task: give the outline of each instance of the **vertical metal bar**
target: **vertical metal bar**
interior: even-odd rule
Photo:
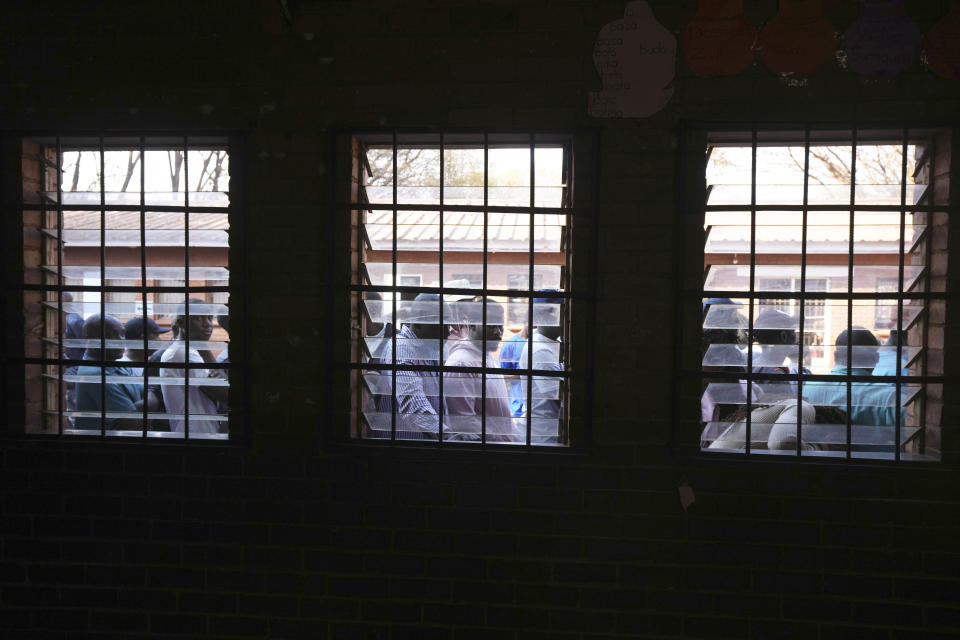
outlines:
[[[527,366],[528,370],[525,375],[527,380],[526,415],[526,439],[525,443],[527,447],[532,446],[532,397],[533,377],[529,371],[533,369],[534,335],[534,293],[535,287],[534,283],[535,275],[535,229],[534,208],[535,204],[534,179],[535,168],[534,159],[534,143],[532,132],[529,136],[528,147],[530,159],[530,185],[528,217],[529,221],[529,254],[528,277],[528,311]]]
[[[184,322],[185,326],[184,361],[184,440],[189,441],[190,388],[189,384],[191,371],[190,366],[190,338],[189,334],[190,320],[190,245],[189,174],[188,160],[189,152],[189,144],[187,136],[183,136],[184,214],[185,229],[184,244],[185,277],[184,296]]]
[[[851,376],[853,369],[852,365],[853,341],[852,329],[853,314],[854,268],[855,245],[856,173],[856,166],[858,139],[858,131],[856,125],[852,128],[851,143],[850,200],[849,217],[848,258],[848,289],[847,310],[847,343],[846,347],[847,355],[847,364],[845,376],[847,405],[846,430],[845,440],[846,444],[846,460],[852,459],[852,386]]]
[[[397,207],[398,193],[398,157],[397,134],[395,129],[391,133],[392,147],[392,257],[391,263],[392,273],[392,290],[391,294],[392,316],[394,327],[391,343],[392,356],[391,361],[391,392],[392,396],[391,409],[391,429],[390,438],[391,442],[395,442],[397,437],[397,418],[399,407],[399,403],[397,391],[397,345],[399,326],[397,315],[398,257],[398,211]]]
[[[145,206],[145,138],[140,135],[139,142],[140,170],[140,243],[141,271],[141,291],[143,322],[143,367],[142,371],[143,377],[143,422],[142,437],[146,439],[148,428],[149,393],[148,388],[149,375],[148,371],[149,355],[147,322],[148,314],[147,289],[147,275],[146,238],[145,229],[146,225]]]
[[[929,181],[928,190],[930,194],[930,211],[925,217],[928,231],[925,235],[923,254],[925,256],[923,274],[924,281],[923,290],[926,294],[930,294],[931,266],[931,258],[933,250],[934,220],[935,213],[933,209],[936,205],[936,179],[937,171],[936,162],[937,150],[935,137],[931,135],[930,140],[931,151],[927,154],[929,165]],[[929,302],[925,299],[923,312],[921,346],[922,344],[921,365],[921,376],[928,376],[929,356]],[[927,419],[927,384],[923,383],[920,412],[920,451],[925,451]]]
[[[63,380],[64,372],[63,358],[64,354],[64,315],[62,286],[64,282],[63,248],[64,238],[62,183],[62,149],[61,138],[56,136],[56,161],[57,215],[57,270],[59,287],[57,291],[58,363],[57,368],[58,372],[57,381],[58,390],[57,395],[58,401],[57,430],[59,435],[63,434],[64,411],[66,384]],[[41,181],[45,180],[46,169],[41,165]],[[41,190],[45,186],[41,184]]]
[[[748,372],[746,394],[745,455],[749,456],[751,452],[752,418],[752,400],[754,379],[753,356],[753,344],[756,291],[756,205],[757,154],[758,138],[758,131],[755,124],[751,131],[751,148],[750,239],[749,292],[747,368]]]
[[[106,352],[105,343],[106,321],[105,305],[107,293],[105,289],[106,285],[105,273],[106,269],[106,243],[105,220],[105,147],[103,135],[99,139],[100,169],[100,264],[101,267],[100,276],[101,299],[100,304],[100,333],[101,347],[100,356],[101,362],[100,366],[101,382],[100,390],[101,406],[101,438],[106,436]]]
[[[810,124],[806,123],[804,129],[804,155],[802,208],[801,249],[800,299],[798,336],[797,393],[796,456],[800,456],[802,449],[802,393],[805,347],[805,321],[806,291],[807,250],[808,226],[809,178],[810,133]]]
[[[489,153],[488,155],[489,137],[488,132],[484,130],[483,137],[483,252],[482,259],[483,321],[482,354],[481,364],[484,369],[481,375],[481,445],[486,444],[487,432],[486,427],[487,407],[486,403],[487,395],[486,383],[487,379],[486,368],[488,366],[486,338],[487,333],[486,328],[488,289],[488,232],[489,228],[488,173]],[[501,330],[501,339],[506,320],[506,314],[504,314],[504,326]]]
[[[445,338],[444,333],[444,297],[443,293],[444,279],[444,210],[443,203],[444,199],[445,159],[444,134],[441,130],[439,145],[440,166],[439,185],[439,248],[438,261],[441,290],[438,303],[439,307],[439,323],[438,376],[438,446],[442,446],[444,438],[444,406],[445,402],[444,389],[445,366],[444,357]]]
[[[896,463],[901,461],[901,431],[903,427],[901,415],[902,409],[902,386],[901,373],[903,330],[902,324],[905,256],[906,183],[907,177],[907,153],[909,138],[909,129],[904,127],[901,148],[902,155],[900,189],[900,201],[898,267],[897,308],[897,336],[895,358],[896,365],[895,374],[895,408],[894,459]]]

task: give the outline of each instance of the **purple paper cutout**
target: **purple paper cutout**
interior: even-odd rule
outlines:
[[[593,59],[603,83],[603,90],[589,93],[588,114],[594,117],[620,118],[647,117],[661,110],[672,97],[674,89],[668,86],[675,75],[677,44],[675,36],[658,22],[647,2],[640,0],[633,0],[626,5],[623,18],[607,24],[600,31],[594,46]]]
[[[907,69],[919,59],[922,46],[922,37],[919,28],[906,13],[903,7],[903,0],[861,0],[861,14],[844,33],[842,42],[849,67],[856,72],[869,77],[890,77]]]

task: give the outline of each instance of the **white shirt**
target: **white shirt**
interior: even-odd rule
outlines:
[[[557,442],[559,433],[559,420],[562,411],[560,397],[560,378],[533,377],[532,382],[532,395],[530,411],[531,419],[531,438],[533,443]],[[548,338],[535,329],[531,333],[533,356],[532,368],[553,371],[563,371],[563,366],[559,361],[560,341]],[[518,364],[520,369],[525,369],[528,365],[528,343],[525,343]],[[522,398],[527,399],[527,378],[521,377]]]
[[[190,385],[189,390],[189,429],[191,433],[218,433],[218,420],[194,419],[194,414],[217,414],[217,403],[204,393],[202,387]],[[184,387],[182,382],[178,384],[160,384],[167,413],[184,415]],[[163,354],[160,362],[184,362],[185,344],[181,341],[173,341]],[[183,378],[185,369],[160,367],[160,377]],[[190,369],[190,378],[210,378],[210,369],[202,368]],[[179,420],[171,416],[169,419],[171,431],[184,432],[184,420]],[[196,349],[190,348],[189,353],[189,363],[200,363],[205,362]]]

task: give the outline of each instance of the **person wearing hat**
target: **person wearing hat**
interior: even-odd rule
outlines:
[[[527,376],[521,376],[522,396],[527,399],[529,387],[530,401],[529,414],[531,418],[531,444],[547,444],[559,442],[559,421],[562,411],[559,378],[534,377],[528,386]],[[563,371],[563,364],[560,360],[560,347],[562,327],[558,324],[537,323],[539,315],[535,306],[534,320],[535,328],[530,333],[530,341],[525,344],[519,360],[519,369],[523,370],[528,368],[552,371]],[[537,297],[533,299],[534,305],[561,304],[563,299],[558,298]],[[532,362],[530,355],[532,348]],[[545,289],[541,291],[553,291]]]
[[[398,317],[405,320],[393,338],[383,340],[375,356],[380,364],[387,364],[436,367],[439,359],[439,343],[441,335],[440,296],[434,293],[420,293],[411,301],[398,301]],[[439,431],[440,402],[439,397],[438,372],[427,370],[398,370],[396,372],[396,427],[398,439],[436,439]],[[394,407],[393,396],[389,394],[374,394],[374,402],[380,421],[373,426],[378,432],[389,431]],[[380,372],[380,377],[389,380],[392,375],[389,370]]]
[[[460,372],[454,370],[444,373],[444,405],[452,439],[480,440],[484,425],[488,442],[519,442],[514,426],[507,388],[503,376],[486,374],[485,393],[481,385],[482,373]],[[476,296],[464,301],[451,304],[453,316],[457,324],[449,325],[449,354],[445,362],[445,367],[484,367],[482,349],[485,339],[487,352],[485,366],[489,368],[501,368],[496,352],[501,339],[505,315],[502,305],[488,301],[486,322],[482,322],[482,297]]]
[[[174,339],[163,352],[160,363],[207,363],[215,366],[208,368],[185,368],[161,367],[160,378],[184,378],[186,374],[191,378],[223,378],[222,370],[215,368],[216,360],[209,348],[198,349],[195,343],[209,341],[213,331],[214,315],[200,312],[211,305],[200,299],[190,298],[191,312],[187,316],[185,307],[181,306],[173,320]],[[196,415],[217,414],[217,402],[228,402],[228,386],[204,384],[190,385],[187,390],[182,382],[178,382],[161,385],[163,403],[168,413],[182,415],[186,412],[189,416],[189,429],[191,433],[219,433],[220,420],[192,417]],[[169,417],[170,431],[185,432],[185,420]],[[189,350],[186,345],[187,338],[191,342]]]
[[[761,350],[753,355],[753,372],[761,374],[796,374],[798,370],[798,336],[796,328],[798,321],[797,316],[792,316],[779,309],[769,308],[760,312],[754,322],[753,338]],[[778,398],[796,396],[796,382],[785,380],[772,380],[755,383],[755,392],[762,396],[772,394],[767,400],[772,401]],[[808,374],[812,373],[804,366],[801,373]]]
[[[141,348],[128,348],[119,361],[143,364],[157,351],[148,347],[148,352],[146,356],[142,347],[143,337],[146,331],[148,342],[157,341],[161,334],[168,333],[171,329],[161,329],[151,317],[135,316],[124,325],[124,338],[128,341],[138,341],[132,346]],[[128,367],[133,376],[142,377],[144,368],[140,367]]]

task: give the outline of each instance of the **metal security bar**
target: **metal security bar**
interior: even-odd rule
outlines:
[[[371,443],[425,441],[440,446],[494,446],[555,447],[569,445],[569,382],[580,375],[569,360],[571,308],[575,300],[569,266],[571,229],[576,215],[593,217],[592,206],[580,210],[570,205],[572,136],[565,134],[471,130],[381,130],[351,132],[354,174],[350,201],[335,206],[352,217],[355,247],[350,291],[353,319],[351,368],[356,378],[352,402],[354,438]]]
[[[684,197],[678,230],[689,237],[702,230],[703,277],[695,290],[681,261],[680,281],[687,283],[680,298],[676,403],[690,403],[685,380],[695,381],[700,403],[699,421],[689,421],[683,408],[676,413],[675,428],[687,433],[699,432],[700,451],[715,455],[774,456],[813,459],[921,461],[939,458],[939,425],[927,410],[928,392],[948,381],[941,370],[928,369],[928,354],[939,346],[928,343],[929,323],[944,321],[930,309],[945,306],[949,296],[931,265],[946,251],[943,240],[934,243],[934,216],[948,215],[950,203],[936,199],[934,158],[944,151],[937,127],[869,127],[807,124],[739,127],[695,124],[684,129],[685,141],[698,140],[707,146],[706,164],[682,158],[686,177],[695,185],[696,171],[706,171],[705,189]],[[674,439],[681,447],[691,439],[683,436]],[[698,258],[683,251],[687,265]],[[685,154],[696,146],[681,146]]]
[[[5,361],[25,367],[26,433],[69,437],[148,438],[218,441],[232,438],[228,414],[231,377],[240,372],[228,355],[230,306],[221,303],[233,288],[230,276],[231,215],[237,208],[230,190],[231,139],[218,135],[36,135],[4,140],[5,155],[18,154],[23,184],[22,221],[24,248],[22,282],[4,281],[23,301],[26,324],[22,355],[5,353]]]

